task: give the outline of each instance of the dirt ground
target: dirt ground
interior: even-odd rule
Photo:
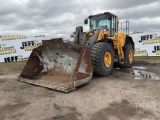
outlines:
[[[24,62],[17,63],[13,64],[0,64],[0,120],[160,120],[160,62],[156,60],[144,60],[136,59],[133,68],[120,68],[116,65],[114,66],[114,70],[109,76],[105,77],[99,77],[93,76],[92,80],[87,84],[80,87],[76,90],[69,93],[65,93],[52,90],[40,87],[17,81],[18,76],[23,68],[24,66]]]

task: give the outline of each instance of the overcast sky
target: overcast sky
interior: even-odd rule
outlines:
[[[160,0],[0,0],[0,34],[15,34],[38,35],[43,34],[47,35],[67,37],[75,31],[75,27],[80,25],[84,26],[85,30],[89,30],[87,29],[87,25],[83,25],[84,19],[91,15],[108,11],[117,14],[119,17],[119,21],[122,22],[126,20],[130,20],[130,31],[160,31]]]

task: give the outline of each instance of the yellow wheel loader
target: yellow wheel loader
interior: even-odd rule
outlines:
[[[89,23],[90,32],[83,32],[83,26],[76,27],[76,31],[71,35],[74,39],[74,41],[66,43],[60,38],[48,40],[42,40],[43,44],[33,50],[25,66],[20,75],[19,80],[25,82],[32,84],[49,88],[56,90],[67,92],[74,90],[79,86],[88,83],[91,78],[93,74],[100,76],[105,76],[110,74],[113,68],[114,58],[118,58],[120,66],[127,67],[131,67],[133,63],[134,47],[134,43],[131,37],[124,34],[125,33],[118,32],[118,17],[110,12],[106,12],[104,13],[90,16],[84,20],[85,25]]]

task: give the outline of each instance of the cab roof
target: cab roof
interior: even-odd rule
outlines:
[[[97,16],[105,14],[117,17],[118,16],[110,12],[106,12],[102,13],[93,15],[90,15],[89,18],[93,16]]]

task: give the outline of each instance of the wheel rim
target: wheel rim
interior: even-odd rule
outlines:
[[[132,50],[130,50],[129,55],[129,62],[132,62],[133,60],[133,54]]]
[[[110,52],[106,52],[104,56],[104,61],[105,67],[110,67],[112,59],[111,56]]]

